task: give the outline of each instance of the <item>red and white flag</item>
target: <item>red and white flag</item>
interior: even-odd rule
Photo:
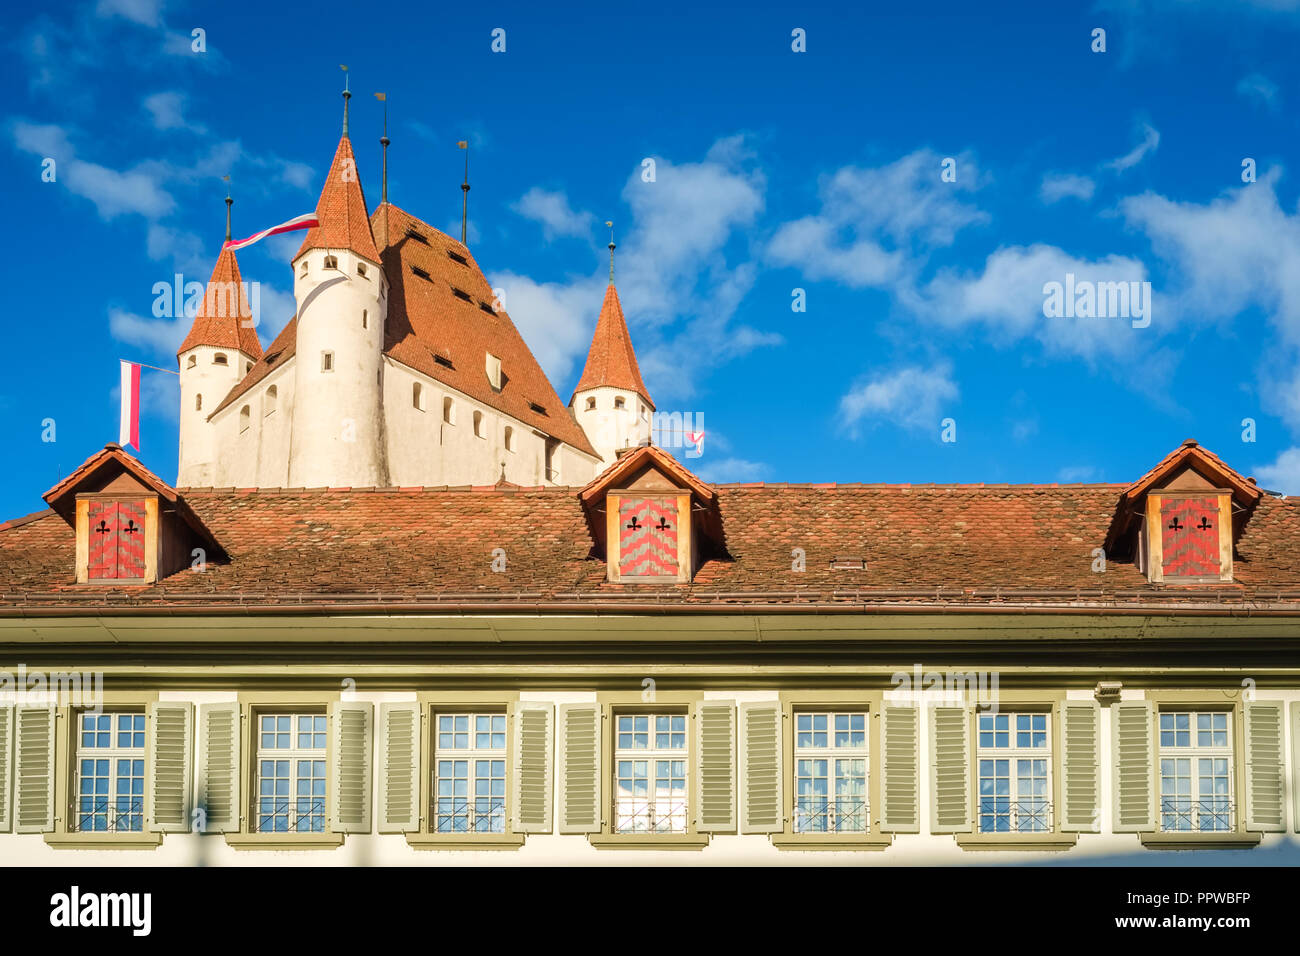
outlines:
[[[139,435],[140,381],[141,365],[121,360],[120,364],[121,368],[121,409],[119,439],[119,445],[125,448],[128,444],[135,447],[139,452]]]
[[[304,214],[240,240],[228,240],[223,245],[223,249],[237,250],[255,243],[269,236],[297,230],[312,228],[318,225],[317,213]]]

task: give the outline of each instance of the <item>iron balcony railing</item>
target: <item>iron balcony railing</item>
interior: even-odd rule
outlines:
[[[143,798],[139,797],[97,799],[81,798],[77,801],[75,815],[75,832],[139,832],[143,830]]]
[[[435,802],[435,832],[441,833],[454,832],[474,832],[503,833],[505,829],[504,801],[497,800],[484,807],[468,805],[445,806]]]
[[[1025,800],[1012,800],[1004,796],[979,799],[978,816],[978,832],[1045,832],[1051,830],[1051,801],[1039,797]]]
[[[1229,831],[1233,829],[1235,805],[1227,796],[1196,800],[1182,797],[1166,797],[1161,799],[1161,831],[1185,831],[1208,832]]]
[[[686,800],[678,801],[663,801],[652,804],[644,804],[640,801],[619,801],[615,807],[615,832],[656,833],[686,832]]]
[[[865,800],[823,798],[819,800],[800,798],[797,802],[794,815],[794,832],[866,832],[869,818],[869,807]]]
[[[277,798],[260,798],[255,809],[253,832],[323,832],[325,827],[325,800],[316,798],[303,798],[281,797]]]

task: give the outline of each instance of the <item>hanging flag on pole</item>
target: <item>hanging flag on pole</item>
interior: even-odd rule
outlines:
[[[316,212],[301,215],[278,225],[262,231],[242,240],[228,240],[223,245],[223,249],[237,250],[253,244],[266,237],[292,231],[313,228],[319,224]]]
[[[119,439],[119,444],[123,447],[130,445],[140,451],[139,426],[140,365],[122,360],[120,364],[121,380],[121,405]]]

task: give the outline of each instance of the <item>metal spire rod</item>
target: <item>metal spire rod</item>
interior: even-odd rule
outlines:
[[[349,83],[348,66],[340,64],[340,68],[345,72],[345,90],[343,91],[344,109],[342,133],[343,137],[349,137],[349,102],[351,95],[349,87]]]
[[[470,188],[468,181],[468,160],[469,152],[468,141],[459,141],[458,147],[465,150],[465,167],[464,180],[461,187],[463,192],[462,227],[461,241],[463,246],[467,244],[467,201]]]
[[[616,246],[613,234],[613,225],[612,221],[606,221],[606,226],[610,228],[610,241],[608,245],[610,252],[610,285],[614,285],[614,257]]]

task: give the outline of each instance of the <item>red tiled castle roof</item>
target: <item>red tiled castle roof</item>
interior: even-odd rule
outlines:
[[[347,249],[373,262],[379,262],[379,254],[370,225],[370,221],[350,140],[346,134],[340,140],[316,208],[319,224],[309,230],[294,260],[310,249]]]
[[[653,408],[654,404],[642,379],[630,336],[615,286],[611,283],[607,289],[583,371],[573,394],[601,386],[609,386],[634,392],[642,397]]]
[[[219,254],[201,304],[188,334],[176,353],[179,355],[199,345],[236,349],[255,359],[262,358],[262,349],[251,320],[251,310],[245,296],[235,252],[227,248]]]

